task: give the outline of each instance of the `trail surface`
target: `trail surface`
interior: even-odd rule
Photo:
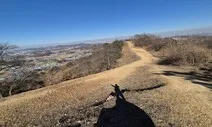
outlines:
[[[0,101],[0,124],[6,124],[14,126],[18,126],[20,125],[24,126],[29,124],[33,125],[41,119],[48,121],[48,117],[55,116],[53,115],[57,113],[61,111],[60,110],[69,108],[70,110],[78,107],[83,105],[85,106],[108,96],[108,95],[112,90],[110,84],[119,83],[134,73],[139,67],[150,66],[150,72],[155,75],[163,79],[167,84],[167,90],[165,90],[164,95],[160,95],[165,99],[170,97],[176,104],[174,108],[178,108],[177,111],[179,111],[179,114],[185,114],[183,112],[189,111],[194,109],[194,112],[187,113],[192,119],[192,115],[196,115],[198,119],[198,117],[205,117],[202,125],[206,126],[212,124],[212,102],[210,96],[212,95],[210,90],[202,86],[199,86],[181,77],[175,76],[166,76],[161,73],[166,70],[170,70],[170,67],[156,65],[154,61],[158,60],[145,50],[140,48],[136,48],[130,43],[128,43],[130,49],[136,53],[141,59],[137,61],[114,69],[80,78],[60,83],[60,84],[47,87],[32,91],[27,92],[17,95],[12,96]],[[177,118],[181,116],[174,116],[178,113],[172,115]]]

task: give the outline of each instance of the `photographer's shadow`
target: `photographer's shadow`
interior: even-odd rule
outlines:
[[[118,85],[116,84],[117,85],[113,86],[114,88],[116,99],[116,104],[114,107],[110,108],[103,108],[100,113],[97,123],[94,125],[97,127],[155,127],[154,123],[153,122],[149,116],[141,109],[135,105],[131,103],[127,102],[122,93]]]

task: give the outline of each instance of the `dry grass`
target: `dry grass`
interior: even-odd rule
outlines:
[[[197,85],[192,84],[181,77],[159,75],[164,71],[163,69],[167,70],[167,68],[163,68],[153,63],[153,56],[144,50],[136,48],[132,48],[142,59],[136,62],[131,63],[131,64],[97,74],[65,82],[59,85],[47,87],[42,89],[25,93],[21,95],[11,97],[4,101],[1,101],[0,116],[0,124],[10,126],[64,126],[80,124],[83,126],[92,126],[96,122],[102,107],[110,107],[114,106],[115,98],[97,107],[96,106],[92,107],[95,102],[106,98],[113,89],[109,84],[113,83],[117,83],[121,89],[127,89],[132,90],[124,93],[126,100],[137,106],[148,114],[157,127],[163,126],[164,127],[177,126],[175,127],[188,126],[196,127],[205,126],[210,126],[212,121],[211,108],[211,91]],[[162,83],[167,85],[164,86],[155,88],[155,87]],[[146,89],[153,86],[154,89]],[[146,90],[138,90],[140,89],[144,89]]]
[[[60,82],[72,79],[83,77],[88,75],[97,73],[102,72],[108,70],[107,65],[107,60],[105,54],[105,53],[102,48],[101,50],[96,52],[91,56],[80,59],[68,64],[67,66],[62,68],[63,69],[55,69],[47,74],[45,78],[45,84],[49,85],[56,84]],[[122,42],[124,44],[122,50],[121,50],[117,48],[111,48],[108,50],[112,51],[108,54],[113,57],[109,57],[111,62],[109,70],[110,69],[111,69],[125,65],[135,61],[139,59],[139,57],[132,51],[131,50],[127,44]],[[116,55],[119,54],[118,56]],[[115,55],[115,59],[114,57]]]
[[[172,78],[162,77],[158,75],[154,75],[154,73],[157,69],[150,65],[151,66],[146,66],[138,68],[131,76],[122,81],[124,88],[133,89],[140,89],[152,87],[156,86],[164,82],[166,85],[162,87],[156,89],[148,90],[140,92],[131,92],[124,94],[127,100],[135,104],[145,111],[152,119],[157,127],[168,127],[172,126],[176,127],[185,126],[197,126],[195,127],[204,126],[208,126],[212,123],[210,112],[210,108],[208,106],[208,102],[210,102],[211,96],[210,98],[211,92],[208,90],[202,91],[202,89],[197,86],[194,87],[190,84],[186,84],[186,82],[181,82],[184,80],[176,79],[176,77]],[[208,96],[205,101],[202,101],[206,98],[202,98]],[[175,79],[178,82],[174,82]]]
[[[166,64],[179,65],[200,66],[210,65],[212,61],[212,52],[211,48],[212,42],[212,37],[208,36],[192,36],[180,37],[180,39],[176,40],[175,40],[171,38],[163,38],[152,35],[136,35],[133,41],[135,45],[141,47],[146,47],[148,51],[149,50],[153,51],[160,52],[160,57],[162,57],[162,58],[159,62],[159,64]]]
[[[119,59],[118,59],[116,64],[115,67],[118,67],[131,63],[140,59],[136,54],[136,53],[132,51],[129,47],[129,45],[125,43],[123,47],[122,53],[122,57]]]
[[[198,127],[201,126],[207,126],[211,124],[210,116],[206,112],[211,110],[206,111],[205,106],[201,106],[196,99],[198,99],[199,94],[204,94],[197,91],[193,90],[195,89],[190,89],[190,92],[187,92],[187,88],[178,87],[174,87],[161,77],[152,73],[152,70],[156,70],[151,66],[146,65],[142,67],[137,68],[136,71],[120,82],[121,89],[126,89],[130,91],[123,93],[127,101],[132,103],[137,106],[141,109],[146,112],[153,121],[156,127],[166,127],[175,126],[173,127],[190,126]],[[115,101],[115,97],[96,106],[86,107],[80,109],[76,109],[70,110],[67,114],[60,117],[60,121],[59,125],[79,125],[88,127],[92,127],[97,121],[102,108],[110,108],[114,106],[116,102]],[[165,84],[166,85],[157,88],[153,88],[161,84]],[[142,89],[152,88],[154,89],[144,90]],[[187,85],[183,84],[179,84],[182,85]],[[212,94],[208,93],[210,95]]]
[[[141,34],[143,35],[135,35],[135,36],[133,40],[134,45],[140,47],[144,47],[148,50],[160,51],[163,48],[168,44],[176,44],[176,41],[174,39],[168,38],[163,38],[158,36],[146,34]]]
[[[65,81],[69,80],[86,76],[91,74],[95,74],[101,72],[114,68],[118,67],[117,59],[121,59],[122,55],[125,57],[126,56],[122,54],[122,50],[124,42],[120,41],[115,41],[112,43],[105,43],[102,48],[97,50],[90,56],[82,58],[73,62],[69,63],[65,66],[58,70],[52,70],[48,73],[46,75],[45,80],[45,84],[50,85],[59,83]]]
[[[212,53],[210,48],[209,50],[206,46],[202,45],[196,45],[192,43],[178,43],[174,45],[170,44],[164,47],[162,51],[161,51],[163,55],[164,56],[166,57],[159,62],[161,64],[183,65],[200,66],[202,66],[208,64],[212,58]]]

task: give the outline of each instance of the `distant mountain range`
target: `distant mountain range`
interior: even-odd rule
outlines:
[[[183,35],[212,35],[212,26],[208,26],[210,27],[204,27],[191,29],[179,30],[175,31],[171,31],[156,33],[151,33],[154,34],[164,37],[180,36]],[[100,43],[111,42],[115,40],[128,39],[133,37],[135,35],[130,35],[132,36],[123,36],[110,38],[100,39],[93,40],[77,41],[71,43]],[[140,34],[139,32],[138,34]]]
[[[132,37],[133,36],[118,36],[120,37],[115,37],[100,39],[91,40],[77,41],[71,43],[76,43],[74,44],[79,43],[102,43],[111,42],[115,40],[117,40],[128,39]]]
[[[176,36],[187,35],[212,35],[212,26],[207,27],[197,28],[192,29],[188,29],[182,30],[172,31],[157,33],[155,34],[163,37],[166,37]]]
[[[87,40],[81,41],[76,41],[64,43],[59,43],[49,44],[45,44],[41,46],[42,45],[36,45],[30,46],[20,47],[23,48],[33,48],[31,47],[36,48],[45,47],[56,46],[60,46],[71,45],[75,45],[82,44],[80,45],[86,44],[90,44],[105,43],[109,43],[115,41],[113,40],[117,40],[128,39],[132,37],[133,36],[118,36],[120,37],[115,37],[100,39]]]
[[[171,31],[156,33],[151,33],[153,34],[164,37],[180,36],[183,35],[212,35],[212,26],[207,27],[197,28],[191,29],[179,30],[175,31]],[[37,46],[32,46],[36,48],[43,47],[53,46],[62,45],[70,45],[71,43],[71,45],[82,43],[80,44],[85,44],[100,43],[113,42],[111,41],[117,40],[128,39],[134,36],[135,35],[130,35],[132,36],[123,36],[107,38],[99,39],[90,40],[78,41],[63,43],[58,43],[45,45],[39,46],[41,45]],[[141,34],[143,33],[139,33],[137,34]],[[24,48],[28,48],[30,47],[26,47]]]

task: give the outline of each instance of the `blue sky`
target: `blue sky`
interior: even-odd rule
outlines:
[[[212,25],[212,0],[148,0],[144,1],[140,0],[0,0],[0,43],[7,42],[18,45],[34,45],[56,43],[63,43],[75,41],[122,36],[126,36],[146,32],[146,33],[153,32],[159,32],[184,29],[194,28],[208,26]]]

